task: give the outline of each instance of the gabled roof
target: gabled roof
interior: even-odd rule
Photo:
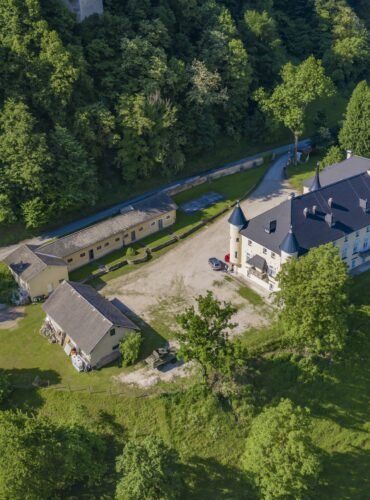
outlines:
[[[229,224],[238,227],[239,230],[246,226],[248,221],[247,220],[241,207],[240,206],[240,205],[238,201],[231,215],[228,220]]]
[[[324,187],[317,191],[307,193],[284,202],[272,209],[250,220],[247,227],[241,231],[242,235],[258,243],[272,251],[280,254],[282,246],[291,226],[299,249],[299,254],[304,254],[311,248],[335,241],[362,228],[370,226],[370,177],[369,173],[364,173]],[[276,220],[276,229],[268,234],[265,229],[272,220]],[[288,238],[289,249],[293,239]],[[363,208],[367,205],[368,209]]]
[[[39,248],[39,251],[51,255],[58,256],[62,258],[84,249],[101,241],[128,230],[133,227],[176,209],[178,207],[166,193],[161,194],[149,197],[127,208],[125,212],[66,236],[56,240]]]
[[[49,266],[66,266],[65,262],[60,258],[53,256],[46,255],[35,250],[36,247],[32,247],[28,245],[22,245],[17,248],[4,259],[4,262],[21,278],[26,282],[30,281],[35,277],[42,272]]]
[[[370,159],[355,155],[341,162],[330,165],[320,172],[320,182],[322,187],[335,183],[348,178],[354,176],[364,173],[370,169]],[[304,187],[310,188],[314,181],[314,176],[303,182]]]
[[[90,354],[95,347],[113,326],[118,326],[132,330],[140,329],[116,307],[108,300],[98,293],[95,289],[90,286],[65,280],[51,295],[42,306],[47,315],[58,324],[61,329],[87,354]]]

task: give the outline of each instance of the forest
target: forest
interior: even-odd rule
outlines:
[[[0,56],[2,69],[0,79],[0,224],[20,222],[30,228],[43,226],[58,217],[90,206],[92,210],[112,184],[132,188],[144,181],[156,178],[168,179],[180,174],[187,160],[212,149],[220,138],[231,138],[236,142],[247,136],[250,141],[269,134],[275,123],[259,104],[256,96],[262,87],[268,95],[281,81],[282,69],[286,64],[297,65],[312,56],[321,63],[336,92],[349,98],[356,85],[368,77],[370,64],[370,2],[366,0],[297,0],[293,3],[285,0],[105,0],[104,16],[92,16],[79,25],[59,0],[2,0],[0,8]],[[330,130],[325,126],[325,115],[317,116],[320,127],[318,140],[329,146],[337,144],[338,129]]]

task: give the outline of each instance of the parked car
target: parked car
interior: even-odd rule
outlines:
[[[213,270],[218,271],[223,269],[223,263],[218,259],[214,257],[210,257],[212,258],[209,258],[208,262],[212,269]]]
[[[176,355],[176,351],[174,347],[165,347],[163,348],[159,348],[154,350],[152,354],[145,360],[148,365],[152,368],[157,368],[163,365],[170,363],[175,363],[177,360]]]

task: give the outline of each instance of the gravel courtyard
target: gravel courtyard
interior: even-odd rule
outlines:
[[[266,308],[256,308],[238,294],[239,283],[234,280],[224,280],[225,273],[212,271],[208,264],[208,258],[214,256],[223,259],[228,252],[229,232],[227,220],[230,214],[228,213],[193,236],[177,244],[162,257],[149,263],[142,268],[109,282],[101,291],[108,298],[117,298],[143,319],[150,323],[158,310],[165,308],[169,315],[174,315],[182,310],[187,304],[191,304],[196,296],[210,290],[221,300],[230,301],[239,308],[234,320],[239,324],[235,332],[241,332],[252,326],[259,326],[269,321]],[[287,156],[283,156],[274,163],[259,186],[249,198],[243,202],[242,206],[247,218],[253,217],[284,201],[290,192],[283,179],[283,170]]]

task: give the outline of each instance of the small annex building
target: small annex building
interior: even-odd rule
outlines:
[[[111,252],[130,245],[152,234],[168,227],[175,223],[177,205],[167,194],[162,193],[144,199],[121,210],[121,213],[103,221],[95,224],[46,244],[39,249],[43,252],[61,258],[67,265],[69,271],[79,268]]]
[[[82,357],[91,367],[99,368],[115,360],[120,357],[119,346],[121,340],[130,332],[135,332],[140,329],[115,306],[90,286],[65,280],[50,296],[42,307],[47,316],[43,327],[52,332],[57,341],[64,349],[68,356],[74,351]]]
[[[55,256],[46,254],[29,245],[21,245],[7,256],[4,261],[8,266],[18,285],[22,294],[29,297],[32,301],[36,296],[48,295],[56,289],[60,283],[68,278],[68,273],[67,266],[63,259]]]

